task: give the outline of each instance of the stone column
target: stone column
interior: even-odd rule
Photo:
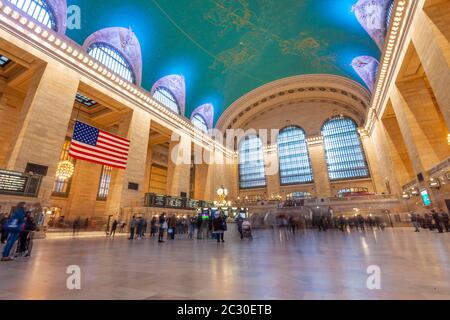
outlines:
[[[424,181],[419,182],[419,187],[428,189],[432,203],[437,205],[434,191],[429,188],[427,171],[437,164],[444,158],[448,157],[448,145],[446,139],[446,132],[437,112],[431,97],[424,83],[423,79],[416,80],[399,84],[391,90],[391,99],[394,111],[396,115],[402,136],[415,174],[423,173]]]
[[[142,206],[145,192],[145,173],[147,161],[148,144],[150,131],[151,117],[146,111],[139,109],[132,111],[128,111],[123,114],[119,123],[118,136],[126,137],[131,141],[130,146],[127,166],[126,170],[113,169],[111,183],[105,213],[107,215],[117,215],[122,207]],[[129,190],[128,185],[130,182],[139,184],[139,190]]]
[[[366,160],[368,164],[375,192],[377,194],[387,193],[386,186],[380,173],[374,147],[373,146],[369,137],[362,135],[361,138],[363,148],[366,156]]]
[[[416,22],[417,27],[412,31],[412,40],[425,72],[427,76],[448,128],[450,128],[450,67],[450,26],[449,22],[450,16],[450,2],[446,2],[428,8],[417,13]]]
[[[181,135],[179,141],[171,141],[169,148],[168,172],[167,195],[179,197],[182,192],[183,192],[189,195],[190,183],[190,169],[192,149],[191,138]]]
[[[447,139],[447,129],[434,103],[430,92],[426,85],[424,79],[417,79],[412,81],[398,83],[396,88],[392,89],[391,97],[392,105],[398,121],[400,129],[416,174],[420,172],[428,170],[449,156],[449,151]]]
[[[277,149],[269,150],[264,153],[264,160],[266,168],[267,197],[270,201],[272,195],[278,195],[281,193],[280,186],[280,177],[279,166],[278,155]]]
[[[323,141],[317,142],[308,143],[308,148],[312,166],[315,186],[316,196],[320,198],[324,198],[331,197],[331,188],[328,175],[328,171]]]
[[[73,71],[60,64],[52,63],[37,70],[30,81],[29,88],[19,115],[15,131],[10,133],[13,141],[7,162],[7,169],[24,172],[28,162],[49,167],[48,171],[42,182],[40,192],[40,198],[48,199],[50,197],[62,147],[64,143],[72,112],[75,97],[79,84],[79,76]]]

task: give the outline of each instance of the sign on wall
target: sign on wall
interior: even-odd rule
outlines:
[[[41,182],[42,177],[39,175],[31,175],[13,171],[5,170],[0,170],[0,194],[14,195],[21,196],[33,197],[37,197],[39,190]]]

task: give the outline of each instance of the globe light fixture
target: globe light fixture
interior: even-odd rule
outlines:
[[[73,176],[74,170],[74,166],[72,162],[67,160],[63,161],[61,161],[58,165],[56,173],[56,177],[61,180],[65,180],[64,181],[69,179]]]

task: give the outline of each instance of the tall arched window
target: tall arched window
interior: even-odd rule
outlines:
[[[155,91],[153,95],[153,99],[154,98],[159,102],[170,109],[178,114],[180,114],[180,109],[177,101],[172,93],[167,89],[163,87],[158,87]]]
[[[242,189],[264,187],[266,186],[266,181],[264,165],[264,159],[261,139],[255,135],[247,136],[240,142],[239,149],[239,165],[240,187]]]
[[[308,183],[313,182],[313,175],[308,151],[305,133],[302,129],[296,126],[290,126],[280,131],[277,139],[280,175],[280,181],[281,185]]]
[[[205,119],[199,114],[195,114],[192,118],[191,121],[195,127],[204,132],[206,132],[208,131],[208,127]]]
[[[7,0],[17,7],[41,23],[50,28],[56,31],[57,27],[56,26],[56,20],[52,11],[48,3],[44,0]]]
[[[123,56],[120,52],[113,47],[107,44],[103,43],[93,43],[88,49],[88,54],[99,61],[114,72],[119,75],[126,80],[130,82],[135,83],[135,76],[132,68],[127,60]]]
[[[364,152],[362,146],[356,123],[352,119],[344,117],[339,117],[328,120],[322,127],[322,131],[330,180],[354,179],[361,178],[365,178],[369,177],[369,172]]]

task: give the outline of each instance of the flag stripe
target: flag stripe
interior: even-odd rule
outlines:
[[[106,163],[105,161],[101,161],[93,160],[92,157],[85,157],[73,155],[72,157],[80,160],[84,160],[93,163],[98,163],[96,164],[106,165],[115,168],[122,169],[126,169],[126,166],[121,165],[117,165],[113,163]]]
[[[91,152],[86,152],[82,151],[72,150],[72,153],[69,154],[76,154],[84,156],[91,156],[100,160],[110,161],[121,165],[126,165],[127,163],[126,161],[120,160],[116,160],[112,158],[107,157],[103,157],[103,156],[95,154]]]
[[[115,147],[112,147],[102,142],[98,142],[96,148],[99,148],[107,150],[123,155],[128,155],[128,151],[126,151],[119,149]]]
[[[129,149],[128,147],[124,147],[120,145],[117,145],[117,144],[107,140],[99,136],[98,141],[98,143],[101,143],[106,145],[112,147],[119,149],[119,150],[128,151]]]
[[[128,145],[130,144],[130,140],[116,136],[112,134],[105,131],[100,130],[100,133],[101,135],[113,140],[115,140],[120,143],[123,143]]]
[[[82,153],[72,151],[70,155],[75,158],[91,161],[98,163],[115,167],[126,168],[126,163],[120,163],[113,161],[101,159],[101,158],[93,156],[85,155]]]
[[[115,140],[109,138],[109,137],[102,134],[99,134],[99,139],[101,139],[110,143],[118,146],[124,148],[129,148],[129,144],[121,142],[119,142]]]
[[[120,161],[127,161],[127,157],[119,156],[110,154],[109,152],[107,153],[103,151],[101,150],[103,149],[97,149],[86,146],[81,147],[74,143],[71,147],[75,152],[83,152],[88,154],[91,153],[99,156],[106,157],[109,159]]]

